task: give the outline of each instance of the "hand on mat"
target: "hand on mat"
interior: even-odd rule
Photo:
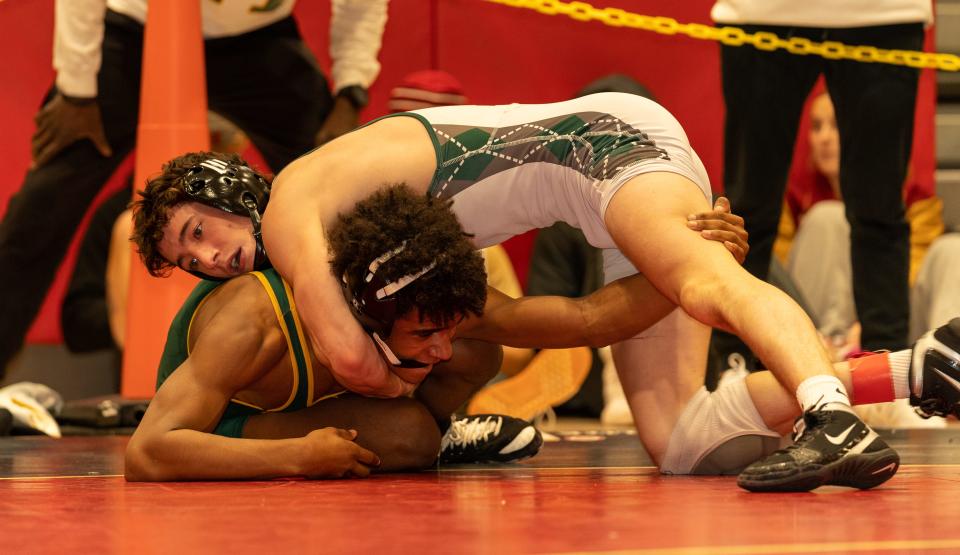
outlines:
[[[744,227],[744,219],[731,212],[729,200],[722,196],[717,198],[712,211],[690,215],[687,224],[690,229],[698,230],[704,238],[721,242],[732,253],[739,263],[743,263],[749,250],[748,235]]]
[[[346,99],[341,97],[335,99],[333,107],[327,118],[323,123],[315,138],[315,142],[318,147],[352,130],[357,126],[359,119],[359,111]]]
[[[94,99],[69,99],[59,93],[42,108],[35,118],[37,128],[32,138],[31,149],[32,159],[31,168],[40,167],[65,148],[79,140],[90,139],[103,157],[112,156],[112,150],[106,138],[98,102]]]
[[[306,451],[303,463],[304,467],[300,473],[310,478],[335,478],[368,477],[372,468],[380,467],[381,461],[377,455],[354,442],[357,436],[356,430],[349,430],[327,427],[310,432],[306,437]]]

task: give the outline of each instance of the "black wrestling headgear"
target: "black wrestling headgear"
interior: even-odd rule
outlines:
[[[270,267],[263,244],[261,234],[261,218],[268,202],[270,193],[270,184],[256,172],[247,166],[214,158],[208,158],[199,164],[190,168],[185,177],[185,191],[192,200],[234,214],[250,217],[253,225],[253,234],[256,244],[256,250],[254,258],[254,270]],[[198,272],[190,272],[204,279],[221,280],[224,278],[214,278]]]
[[[420,270],[391,282],[386,279],[380,270],[384,264],[407,248],[404,240],[398,247],[383,254],[372,261],[369,265],[366,273],[358,283],[344,274],[341,280],[343,294],[354,316],[365,330],[370,334],[386,356],[389,362],[395,366],[410,368],[424,367],[428,364],[409,359],[399,359],[389,348],[384,341],[390,334],[397,316],[398,301],[396,295],[400,290],[429,272],[436,266],[436,261],[432,262]]]

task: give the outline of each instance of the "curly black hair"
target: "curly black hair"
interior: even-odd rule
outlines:
[[[441,326],[445,326],[468,314],[481,316],[486,298],[486,276],[483,259],[463,230],[451,208],[452,203],[417,194],[403,184],[387,186],[360,202],[348,213],[340,214],[337,221],[328,231],[331,269],[338,278],[345,275],[351,284],[359,283],[366,274],[371,261],[406,242],[405,248],[382,266],[383,277],[390,281],[418,272],[435,260],[436,267],[396,293],[398,317],[406,315],[414,308],[419,309],[421,320],[428,319]]]
[[[250,166],[245,160],[235,153],[201,152],[192,152],[177,157],[164,164],[161,174],[148,180],[145,189],[138,192],[140,198],[130,204],[133,211],[134,229],[130,239],[135,242],[141,259],[152,276],[159,277],[167,275],[176,265],[166,259],[159,253],[158,246],[162,240],[164,228],[169,221],[171,209],[185,202],[192,200],[184,190],[185,184],[184,178],[190,169],[209,159],[216,159],[231,163]],[[269,183],[273,177],[260,174]]]

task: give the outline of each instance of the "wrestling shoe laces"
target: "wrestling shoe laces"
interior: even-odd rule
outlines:
[[[448,430],[441,439],[439,462],[445,464],[489,462],[508,462],[531,457],[537,453],[542,443],[542,437],[539,431],[527,421],[503,415],[492,415],[486,414],[453,419]]]
[[[829,404],[816,410],[808,411],[795,423],[793,438],[794,443],[747,467],[738,477],[738,485],[750,491],[808,491],[824,485],[836,485],[868,489],[883,483],[894,475],[899,466],[899,456],[881,438],[846,407]]]
[[[916,412],[923,417],[956,415],[960,417],[960,318],[955,318],[947,324],[925,334],[914,344],[910,368],[910,404],[916,407]]]

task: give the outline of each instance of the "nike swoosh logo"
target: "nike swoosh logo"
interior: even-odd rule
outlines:
[[[833,436],[825,433],[825,437],[826,437],[828,441],[835,445],[841,445],[845,441],[847,437],[853,430],[856,426],[856,422],[849,427],[837,436]]]
[[[884,472],[888,470],[895,470],[897,465],[896,463],[889,463],[889,464],[871,473],[871,474],[876,475]]]
[[[953,378],[949,376],[940,370],[933,367],[934,372],[940,376],[950,384],[954,388],[960,392],[960,382]]]

